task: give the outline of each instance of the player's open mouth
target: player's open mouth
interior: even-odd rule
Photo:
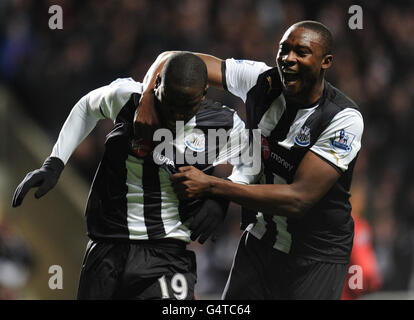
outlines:
[[[299,72],[289,69],[284,69],[283,72],[282,72],[285,85],[292,85],[296,83],[299,79]]]

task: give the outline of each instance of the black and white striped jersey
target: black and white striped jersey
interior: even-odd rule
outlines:
[[[319,101],[313,105],[297,109],[287,106],[282,91],[282,86],[277,68],[272,68],[261,62],[227,59],[223,64],[223,81],[227,90],[242,99],[246,105],[247,128],[252,129],[260,129],[262,138],[263,175],[244,175],[235,168],[230,178],[233,182],[246,183],[287,184],[292,183],[295,172],[305,154],[310,151],[317,155],[340,172],[340,178],[324,197],[300,220],[277,215],[271,216],[258,213],[254,222],[248,226],[249,233],[285,253],[326,261],[347,263],[351,251],[353,238],[353,221],[350,214],[351,208],[349,201],[353,168],[361,145],[361,138],[363,131],[363,119],[355,103],[326,81],[323,95]]]
[[[171,238],[190,242],[190,231],[187,226],[189,216],[202,205],[200,201],[188,202],[180,202],[173,191],[170,181],[170,173],[155,162],[153,156],[140,157],[133,151],[133,119],[142,91],[142,84],[129,78],[127,79],[118,79],[110,84],[92,91],[85,96],[76,104],[64,125],[52,152],[52,156],[59,157],[66,163],[75,148],[94,127],[99,119],[111,119],[114,123],[113,129],[106,137],[104,154],[96,173],[91,187],[86,210],[88,236],[93,239],[122,239],[139,240]],[[211,175],[216,163],[228,162],[235,153],[225,153],[230,142],[234,150],[236,142],[247,143],[239,137],[244,134],[244,124],[235,111],[216,102],[205,100],[196,115],[183,126],[183,132],[177,132],[176,136],[184,136],[184,143],[177,143],[177,139],[173,140],[174,156],[178,155],[187,160],[183,153],[191,153],[195,159],[207,159],[193,165]],[[208,130],[217,130],[222,129],[228,133],[226,140],[210,145],[208,139]],[[211,165],[207,158],[211,157],[211,153],[214,153],[216,161]],[[185,162],[181,165],[189,165]],[[166,154],[160,155],[165,158]]]

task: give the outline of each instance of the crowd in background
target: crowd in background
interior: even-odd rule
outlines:
[[[273,66],[280,38],[288,26],[300,20],[317,20],[327,25],[334,35],[334,63],[327,76],[328,80],[358,103],[365,120],[363,145],[354,174],[354,190],[360,195],[353,203],[372,227],[372,238],[383,282],[382,290],[414,290],[414,171],[411,167],[414,162],[414,135],[412,130],[414,119],[414,1],[398,1],[371,0],[361,4],[363,11],[363,30],[351,30],[348,25],[349,17],[348,8],[355,3],[347,0],[332,1],[232,0],[181,0],[161,1],[139,0],[47,1],[9,0],[0,2],[0,81],[11,89],[25,107],[25,112],[35,119],[49,133],[51,143],[55,140],[64,121],[77,100],[92,89],[105,85],[119,77],[132,77],[139,82],[157,55],[166,50],[185,50],[209,53],[222,58],[232,57],[263,61]],[[222,291],[239,237],[239,207],[233,204],[218,242],[192,246],[198,253],[199,293],[214,294]],[[70,160],[82,173],[90,183],[103,151],[105,136],[113,124],[104,121],[80,146]],[[49,30],[49,6],[59,4],[63,10],[63,30]],[[244,118],[244,107],[241,100],[219,91],[211,91],[210,96],[236,109]]]

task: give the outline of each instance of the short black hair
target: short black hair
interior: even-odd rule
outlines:
[[[306,29],[311,30],[319,34],[320,37],[322,42],[321,44],[323,47],[323,55],[330,54],[332,54],[333,46],[333,38],[332,34],[328,28],[323,24],[319,22],[310,20],[306,20],[294,24],[293,26],[296,27],[301,27]]]
[[[192,53],[184,51],[184,52],[175,53],[169,58],[163,68],[161,76],[164,80],[165,85],[168,86],[172,85],[175,87],[187,87],[204,89],[206,88],[208,79],[207,74],[207,68],[203,60],[196,55]]]

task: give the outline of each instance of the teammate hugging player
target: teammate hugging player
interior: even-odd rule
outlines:
[[[55,186],[64,167],[74,150],[92,130],[100,119],[111,119],[115,125],[112,131],[107,135],[104,154],[92,184],[86,210],[86,217],[89,240],[82,267],[77,299],[194,299],[194,288],[196,281],[196,262],[194,253],[186,249],[186,244],[198,238],[202,244],[223,220],[229,202],[216,198],[203,201],[178,201],[169,180],[173,167],[155,163],[147,144],[142,145],[140,137],[134,136],[133,120],[143,89],[142,83],[129,79],[117,79],[109,85],[93,90],[82,98],[73,108],[61,131],[51,154],[40,169],[30,172],[18,187],[13,198],[13,207],[19,206],[30,188],[39,187],[35,194],[38,199]],[[188,136],[198,128],[205,133],[209,128],[231,130],[230,136],[243,134],[244,124],[233,110],[205,98],[207,87],[207,69],[203,60],[191,53],[180,53],[171,56],[156,78],[153,99],[159,113],[163,127],[174,131],[176,121],[186,121],[182,128]],[[199,146],[207,160],[209,153],[218,154],[225,146],[219,144],[213,147],[205,141]],[[206,162],[195,166],[209,174],[213,174],[214,167]],[[192,144],[188,144],[186,150],[176,148],[174,155],[185,152]]]
[[[262,139],[264,175],[246,176],[235,168],[229,182],[208,176],[193,167],[181,167],[178,174],[171,176],[180,198],[193,199],[209,196],[220,196],[240,204],[250,211],[250,219],[257,217],[247,228],[240,241],[226,288],[223,295],[223,299],[340,299],[352,246],[354,228],[349,200],[352,173],[360,147],[363,128],[363,119],[355,103],[324,79],[326,71],[332,65],[332,35],[324,25],[314,21],[302,21],[291,26],[281,38],[276,60],[277,67],[272,68],[261,62],[229,59],[223,61],[210,55],[198,54],[205,62],[208,68],[209,84],[224,89],[241,98],[246,104],[247,125],[250,129],[261,128]],[[154,126],[153,108],[144,98],[136,124],[144,129]],[[164,53],[159,60],[167,59],[170,53]]]

